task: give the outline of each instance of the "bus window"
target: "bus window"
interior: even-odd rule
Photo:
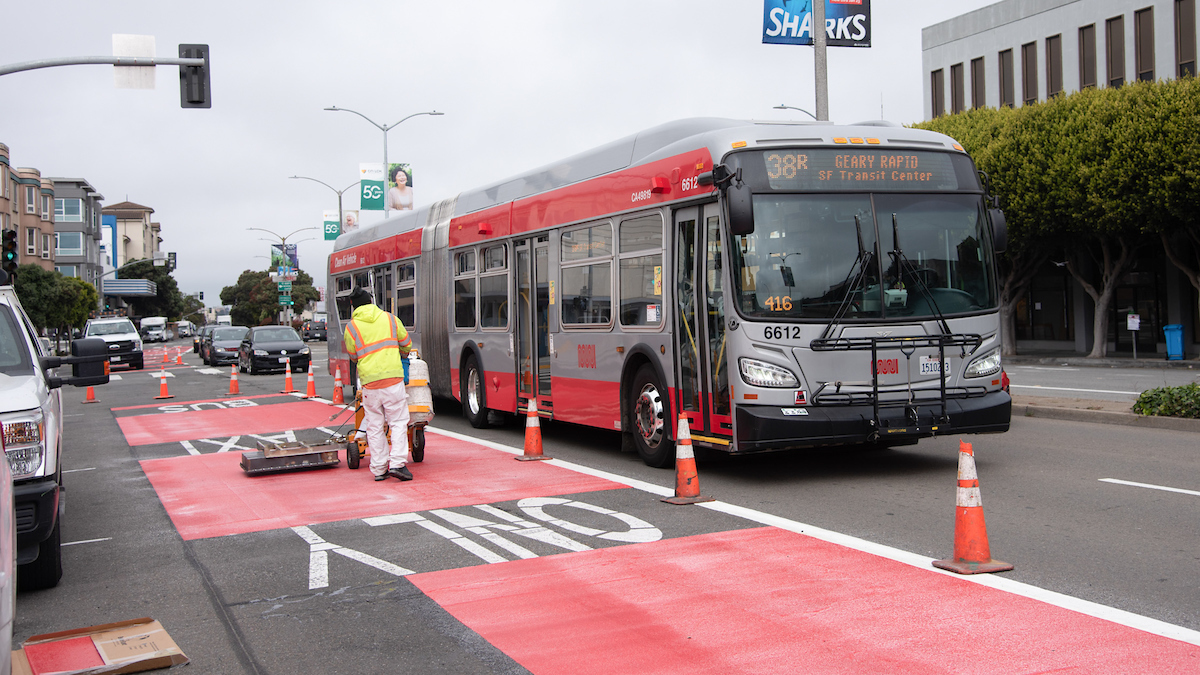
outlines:
[[[415,286],[416,282],[415,269],[415,262],[403,262],[396,265],[395,277],[397,286],[395,314],[407,329],[412,330],[415,326]]]
[[[509,282],[507,268],[506,245],[487,247],[482,252],[483,270],[479,279],[480,311],[480,323],[482,328],[502,328],[507,329],[509,300],[508,294]]]
[[[562,265],[561,276],[561,321],[564,325],[593,326],[610,324],[612,315],[612,227],[607,223],[564,232],[561,238]]]
[[[663,245],[662,220],[658,213],[623,221],[620,226],[619,242],[621,255],[619,280],[620,288],[620,314],[622,326],[660,326],[663,319],[662,291],[663,283]],[[633,252],[641,255],[629,256]]]
[[[455,253],[455,263],[456,277],[454,284],[455,327],[461,329],[474,329],[476,325],[476,290],[475,267],[475,250],[467,250]]]

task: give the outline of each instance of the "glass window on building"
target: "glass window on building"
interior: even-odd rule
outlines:
[[[1135,12],[1135,66],[1138,81],[1154,81],[1154,45],[1153,8],[1149,7]]]
[[[1022,79],[1023,105],[1030,105],[1037,102],[1038,98],[1037,48],[1037,43],[1022,44]]]
[[[82,200],[78,199],[55,198],[55,220],[58,222],[83,222]]]
[[[1108,87],[1119,87],[1123,85],[1125,80],[1124,24],[1123,15],[1106,20],[1106,72]]]
[[[951,112],[955,114],[965,111],[965,91],[964,68],[962,63],[951,65]]]
[[[65,277],[74,277],[78,278],[77,266],[73,265],[56,265],[54,269]]]
[[[84,255],[83,244],[83,232],[57,232],[55,235],[55,256],[80,256]]]
[[[1079,28],[1079,66],[1080,90],[1097,86],[1096,71],[1096,60],[1095,23]]]
[[[1180,78],[1188,76],[1196,76],[1196,25],[1195,0],[1175,0],[1175,41],[1176,63],[1176,76]]]
[[[1046,83],[1048,99],[1063,92],[1062,47],[1062,34],[1046,38]]]
[[[944,72],[941,68],[931,73],[931,95],[932,117],[936,118],[945,115],[944,82]]]
[[[50,203],[51,197],[48,195],[42,195],[42,199],[41,216],[42,220],[49,220],[51,215],[50,208]]]
[[[1015,83],[1014,74],[1013,53],[1011,49],[1002,51],[998,53],[998,79],[1000,99],[1000,106],[1013,107],[1015,103],[1014,92],[1014,87]]]
[[[1014,311],[1014,322],[1017,340],[1052,341],[1074,341],[1073,277],[1062,267],[1047,263],[1034,278],[1024,298],[1019,301]]]
[[[986,86],[985,65],[983,56],[971,61],[971,78],[972,108],[982,108],[986,106]]]

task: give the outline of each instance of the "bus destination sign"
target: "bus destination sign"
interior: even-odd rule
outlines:
[[[866,148],[825,149],[808,149],[770,150],[762,152],[767,176],[771,189],[786,190],[927,190],[942,191],[960,189],[951,157],[948,153]]]

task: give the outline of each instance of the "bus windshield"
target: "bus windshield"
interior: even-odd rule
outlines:
[[[979,195],[892,193],[860,194],[756,194],[753,198],[754,233],[735,238],[733,280],[739,310],[747,317],[778,319],[829,319],[840,311],[846,319],[931,318],[935,316],[989,311],[997,306],[992,252],[982,199]]]

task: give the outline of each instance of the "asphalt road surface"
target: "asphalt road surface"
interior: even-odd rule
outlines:
[[[238,396],[227,396],[230,368],[204,369],[188,350],[182,366],[165,366],[172,399],[156,400],[161,385],[151,371],[129,372],[96,391],[99,404],[83,405],[83,390],[65,389],[66,487],[64,578],[55,590],[19,594],[14,638],[143,616],[159,619],[192,660],[188,673],[773,672],[838,669],[844,672],[1021,671],[1073,668],[1094,672],[1179,671],[1200,661],[1200,586],[1197,581],[1200,482],[1194,434],[1016,417],[1008,434],[973,437],[993,557],[1016,565],[1013,571],[970,582],[932,571],[927,559],[950,557],[953,543],[958,438],[940,438],[886,451],[829,450],[740,457],[698,455],[701,491],[721,501],[708,507],[663,505],[656,496],[674,486],[674,472],[648,468],[621,448],[618,434],[551,422],[542,427],[548,462],[522,463],[486,444],[521,447],[525,420],[495,415],[496,427],[475,431],[452,403],[440,402],[423,463],[412,466],[415,481],[374,483],[365,470],[332,469],[250,479],[237,470],[237,456],[260,440],[321,442],[342,422],[326,404],[281,394],[283,375],[240,376]],[[325,345],[313,344],[318,394],[329,397],[333,379],[321,373]],[[1087,375],[1050,374],[1049,385],[1096,390]]]

